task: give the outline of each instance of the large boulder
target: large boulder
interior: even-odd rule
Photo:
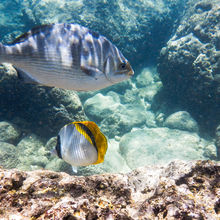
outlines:
[[[195,133],[188,132],[175,129],[161,128],[146,128],[136,130],[124,135],[120,141],[120,152],[125,159],[128,165],[131,169],[146,165],[159,164],[164,164],[176,159],[187,160],[206,159],[210,159],[207,155],[213,155],[213,150],[216,158],[217,154],[215,146],[209,143],[200,137]]]
[[[184,130],[194,132],[198,132],[198,126],[197,122],[193,119],[189,113],[185,111],[179,111],[172,114],[168,117],[166,119],[164,123],[164,126],[175,129]]]
[[[203,127],[208,131],[211,127],[212,132],[220,122],[220,116],[219,112],[220,104],[220,26],[220,7],[219,0],[207,1],[208,0],[196,1],[192,0],[187,12],[173,37],[168,42],[166,46],[161,50],[158,68],[164,87],[168,94],[169,98],[173,100],[190,111],[195,115],[196,119],[203,123]]]
[[[5,142],[0,141],[0,166],[1,166],[8,169],[9,168],[14,168],[18,165],[19,161],[17,156],[18,154],[16,146],[13,145]]]
[[[71,176],[65,173],[59,173],[45,170],[41,170],[29,172],[24,172],[16,170],[6,170],[0,169],[0,219],[42,219],[46,220],[53,219],[126,219],[130,220],[147,219],[220,219],[219,207],[220,203],[219,197],[220,183],[219,179],[220,171],[220,164],[216,162],[206,161],[198,161],[190,162],[176,161],[164,166],[151,166],[140,168],[128,174],[111,174],[97,175],[86,177]]]
[[[87,1],[80,0],[74,1],[64,0],[60,1],[54,0],[41,0],[35,1],[31,0],[23,1],[15,1],[12,3],[6,0],[2,0],[0,4],[0,23],[1,27],[0,34],[0,39],[6,41],[12,39],[17,35],[27,31],[32,27],[36,25],[61,22],[77,23],[84,25],[96,31],[112,40],[118,47],[122,49],[128,59],[137,64],[143,61],[155,59],[159,53],[160,49],[170,35],[175,21],[183,11],[185,1],[177,0],[170,1],[164,0],[149,0],[145,1],[141,0],[132,1],[128,0],[120,1],[109,0]]]

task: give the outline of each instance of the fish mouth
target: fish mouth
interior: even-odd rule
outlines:
[[[124,74],[129,76],[129,77],[134,75],[134,73],[133,69],[128,70],[130,71],[125,70],[127,71],[119,71],[115,72],[115,74],[120,75]]]
[[[129,76],[133,76],[134,75],[134,71],[132,69],[127,73]]]

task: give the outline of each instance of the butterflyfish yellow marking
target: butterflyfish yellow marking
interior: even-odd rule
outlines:
[[[80,122],[73,122],[75,125],[77,130],[84,135],[87,140],[96,147],[98,154],[98,158],[96,162],[92,164],[98,164],[104,162],[104,157],[106,153],[108,145],[107,144],[107,140],[103,133],[100,130],[98,126],[94,122],[90,121],[84,121]],[[80,124],[81,124],[85,125],[84,129],[83,129],[82,125],[79,129]],[[92,133],[88,134],[89,132],[86,132],[87,129],[91,132]],[[86,130],[85,127],[87,128]]]

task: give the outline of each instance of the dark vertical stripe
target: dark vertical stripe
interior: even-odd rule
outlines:
[[[59,136],[58,134],[57,139],[56,149],[58,157],[62,159],[61,151],[61,147],[60,134]]]
[[[91,139],[93,144],[95,147],[98,153],[98,148],[97,148],[94,135],[92,133],[89,128],[85,125],[81,123],[77,123],[79,126],[80,124],[80,126],[86,133]]]
[[[78,43],[76,45],[75,41],[74,43],[72,43],[70,50],[71,48],[72,60],[72,66],[74,67],[78,66],[79,67],[81,66],[81,62],[80,60],[81,56],[82,44],[82,40],[80,35],[78,31],[76,31],[78,30],[74,31],[74,37],[78,39]]]

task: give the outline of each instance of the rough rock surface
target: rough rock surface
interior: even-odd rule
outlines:
[[[144,167],[127,174],[108,174],[85,177],[78,177],[70,176],[65,173],[58,173],[45,170],[41,170],[29,172],[24,172],[16,170],[8,170],[0,169],[0,219],[20,219],[24,220],[29,219],[52,219],[56,220],[63,219],[165,219],[220,219],[220,164],[209,161],[201,161],[189,162],[175,161],[163,167],[158,166],[152,167]]]
[[[220,104],[220,21],[220,0],[215,0],[209,1],[205,0],[197,1],[192,0],[189,8],[175,34],[168,42],[166,47],[161,50],[158,69],[165,88],[167,91],[169,97],[195,114],[197,119],[203,123],[206,130],[212,129],[213,133],[220,120],[220,116],[219,112]]]
[[[20,130],[14,125],[10,123],[5,121],[1,121],[0,124],[0,141],[9,143],[14,144],[16,144],[21,134]]]
[[[13,168],[17,167],[17,166],[19,162],[17,156],[17,150],[16,146],[13,145],[5,142],[0,141],[0,166],[2,166],[6,168]]]
[[[167,117],[163,125],[167,127],[176,129],[189,131],[194,132],[198,132],[198,126],[197,122],[193,119],[189,113],[185,111],[180,111],[176,112]]]
[[[74,91],[64,90],[56,88],[51,88],[47,87],[28,84],[24,84],[22,81],[17,78],[17,73],[15,69],[10,65],[0,65],[0,103],[1,109],[0,114],[0,118],[5,118],[13,122],[17,118],[24,119],[25,123],[22,122],[18,124],[18,128],[26,127],[26,130],[29,126],[32,132],[35,132],[45,137],[49,137],[52,135],[56,135],[60,128],[67,123],[76,120],[85,120],[86,118],[80,100],[78,96]]]
[[[220,159],[220,125],[219,125],[216,130],[216,137],[215,144],[217,148],[217,154],[219,161]]]
[[[153,56],[154,60],[158,54],[160,49],[170,35],[174,22],[182,12],[184,7],[185,1],[179,0],[174,0],[170,1],[164,0],[138,0],[134,1],[126,0],[121,0],[117,1],[111,0],[101,0],[93,1],[77,0],[73,1],[65,0],[41,0],[35,1],[31,0],[21,1],[17,0],[12,2],[5,0],[1,0],[0,7],[0,23],[1,27],[0,34],[0,39],[7,41],[37,25],[44,24],[61,22],[78,23],[86,26],[96,31],[112,40],[118,47],[122,49],[125,54],[133,63],[137,63],[151,59]],[[132,58],[135,53],[135,59]]]

